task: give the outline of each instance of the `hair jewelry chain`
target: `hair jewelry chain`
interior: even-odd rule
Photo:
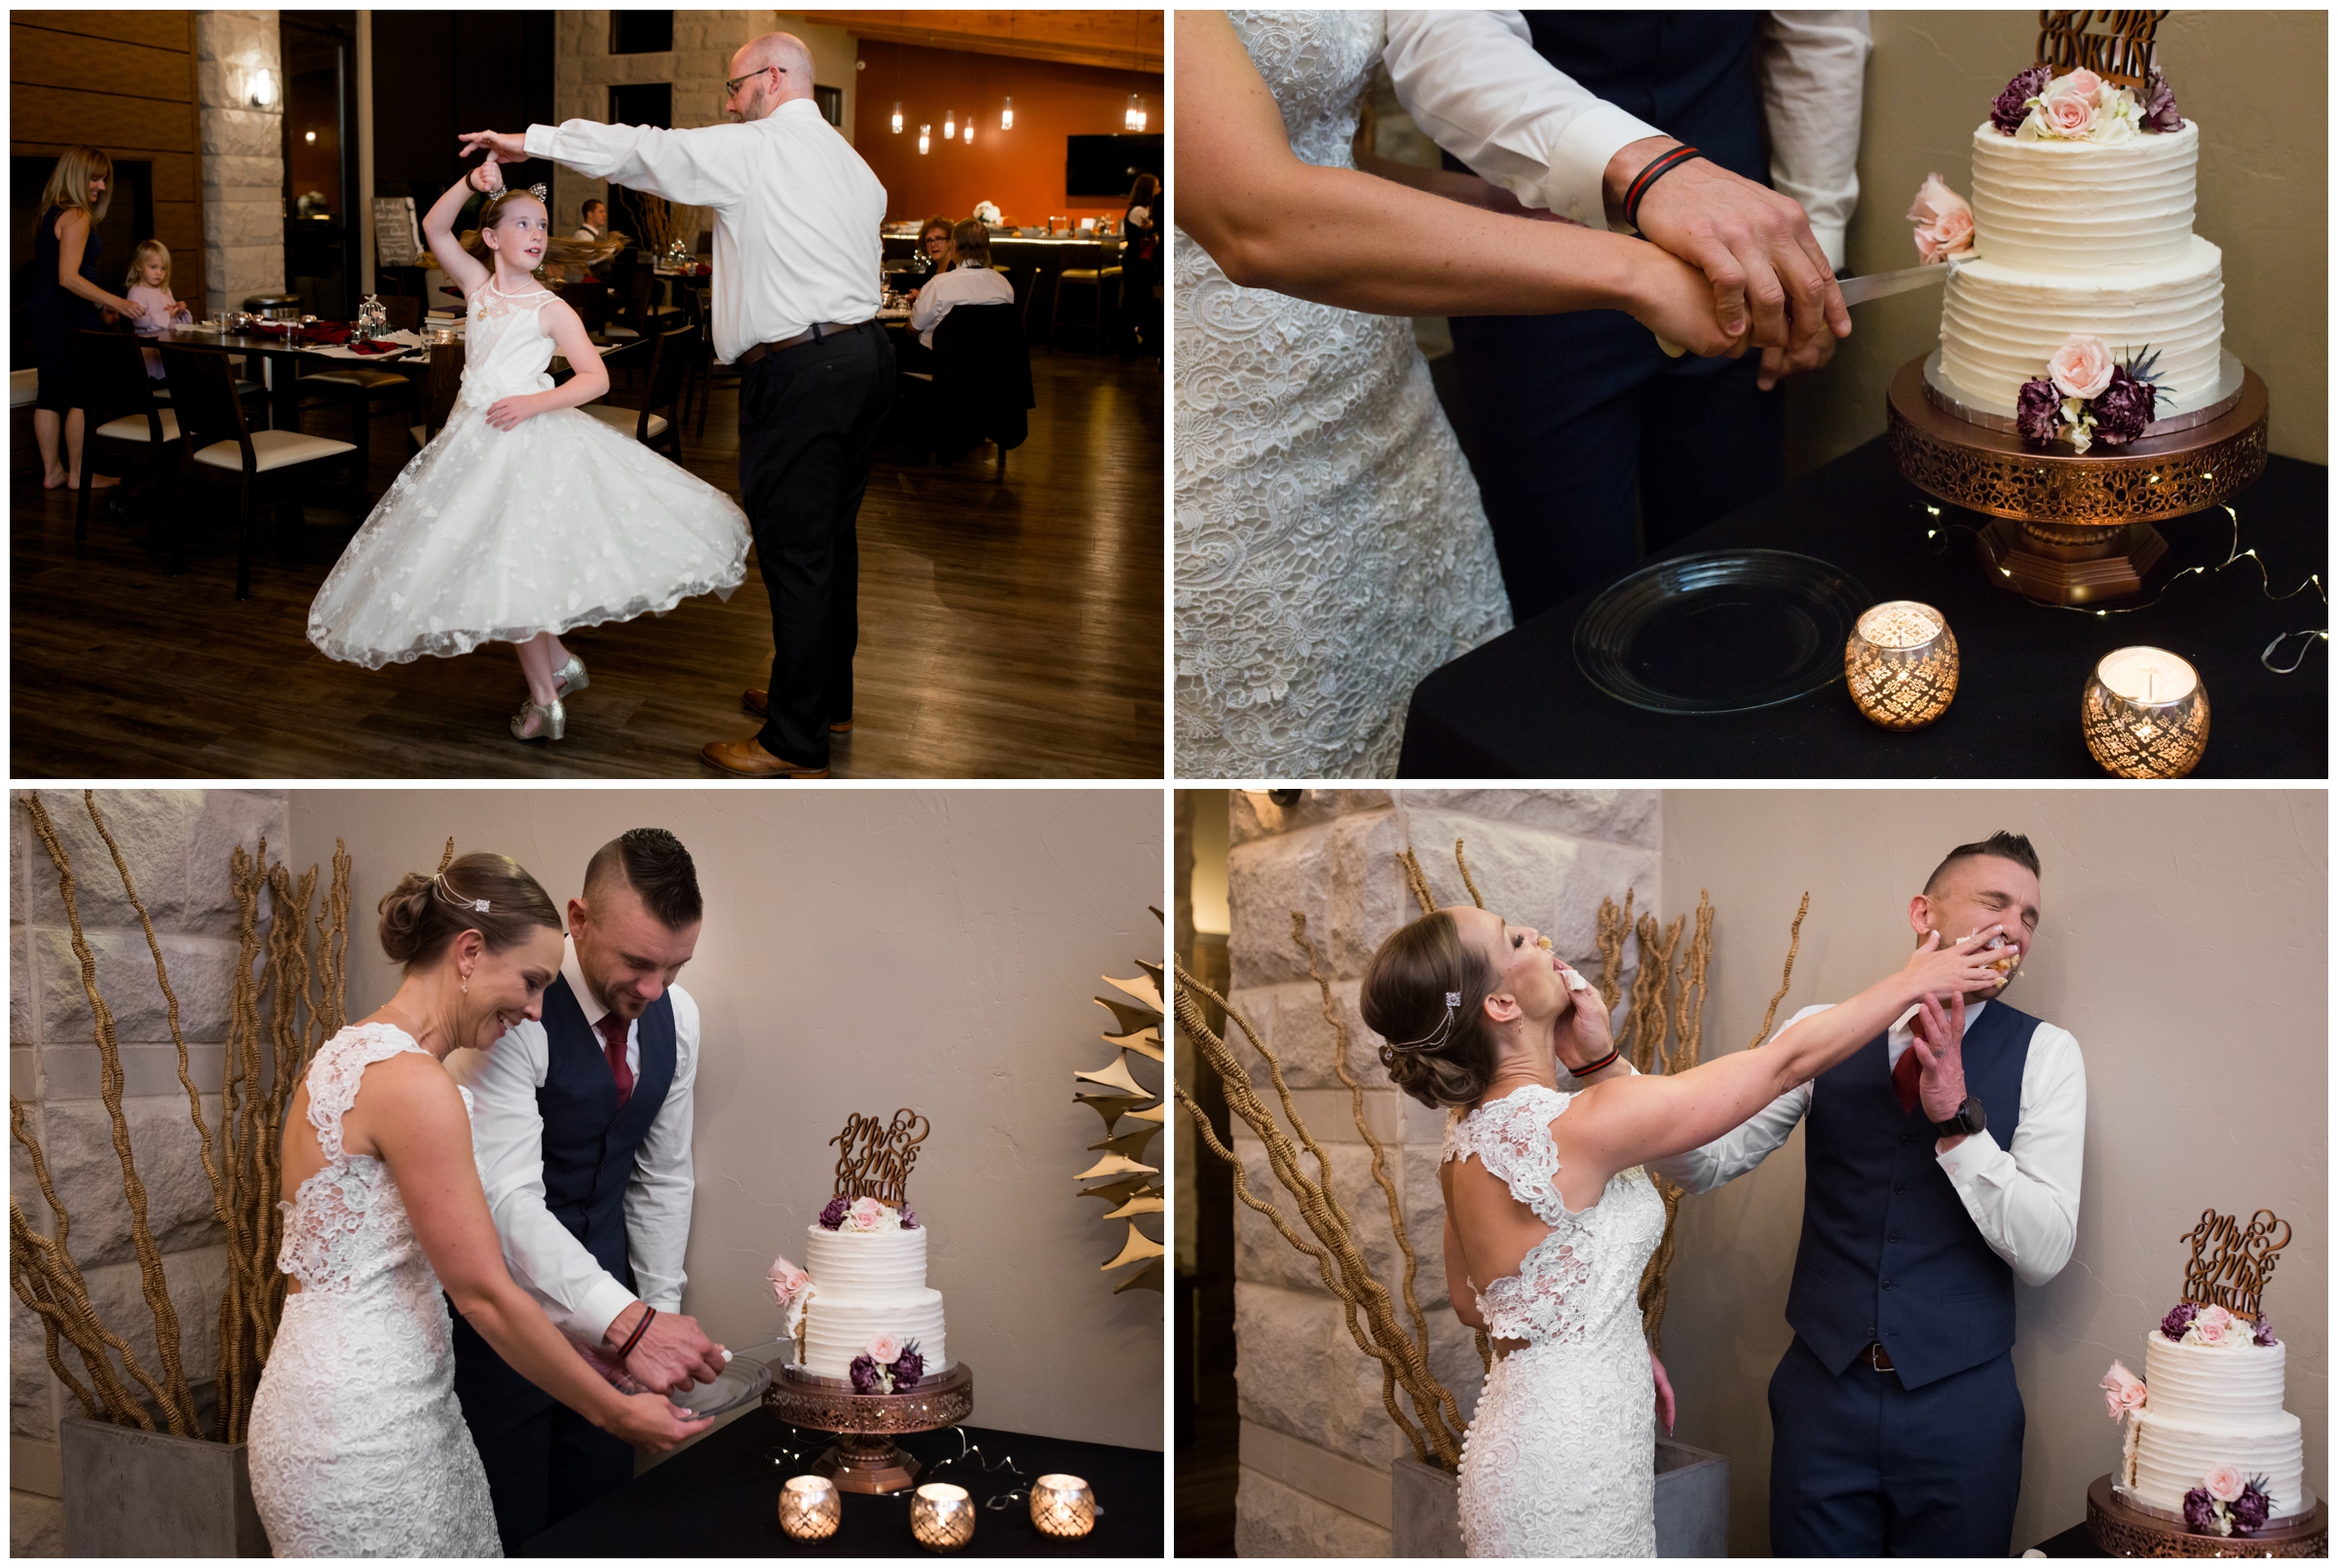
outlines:
[[[1444,1044],[1455,1021],[1461,998],[1458,992],[1448,990],[1445,994],[1445,1015],[1440,1025],[1427,1035],[1420,1039],[1409,1042],[1387,1042],[1382,1045],[1379,1054],[1383,1066],[1393,1066],[1395,1052],[1439,1049]]]

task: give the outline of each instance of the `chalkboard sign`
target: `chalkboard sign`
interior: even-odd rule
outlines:
[[[421,242],[412,197],[375,198],[372,203],[374,236],[377,252],[377,266],[409,266],[426,264],[427,251]]]

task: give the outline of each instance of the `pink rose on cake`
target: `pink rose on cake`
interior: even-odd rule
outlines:
[[[2247,1483],[2237,1466],[2222,1463],[2206,1472],[2203,1478],[2203,1486],[2212,1500],[2225,1503],[2236,1502]]]
[[[2084,334],[2073,334],[2053,355],[2049,362],[2049,375],[2055,386],[2065,397],[2084,399],[2097,396],[2110,383],[2114,360],[2108,346],[2099,337]]]
[[[897,1337],[889,1333],[880,1333],[871,1340],[866,1348],[867,1354],[880,1365],[888,1365],[899,1358],[903,1348]]]
[[[2147,1406],[2147,1389],[2143,1381],[2136,1377],[2118,1361],[2114,1362],[2099,1384],[2105,1392],[2109,1415],[2114,1422]]]
[[[2080,140],[2112,145],[2131,140],[2141,130],[2141,111],[2133,95],[2125,89],[2107,84],[2093,71],[2083,68],[2048,82],[2041,93],[2027,101],[2028,114],[2015,133],[2021,140]]]
[[[2185,1336],[2188,1341],[2206,1346],[2222,1346],[2242,1343],[2244,1336],[2231,1313],[2220,1306],[2209,1306],[2203,1309],[2193,1321]]]
[[[772,1286],[776,1305],[784,1310],[810,1284],[809,1275],[783,1256],[775,1258],[767,1276]]]
[[[885,1224],[887,1213],[886,1207],[873,1197],[863,1196],[852,1202],[848,1212],[848,1222],[850,1228],[865,1232],[887,1228]]]
[[[1948,256],[1968,254],[1973,248],[1974,217],[1969,204],[1943,182],[1937,173],[1931,173],[1920,188],[1906,216],[1915,226],[1915,241],[1922,265],[1944,261]]]

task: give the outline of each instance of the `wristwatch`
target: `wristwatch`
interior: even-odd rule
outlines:
[[[1986,1129],[1985,1109],[1979,1099],[1969,1096],[1960,1102],[1956,1115],[1949,1119],[1932,1123],[1936,1136],[1942,1139],[1979,1134]]]

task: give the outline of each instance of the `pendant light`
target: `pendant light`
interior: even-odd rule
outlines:
[[[999,128],[1002,131],[1013,128],[1014,113],[1011,94],[1004,97]]]
[[[893,133],[898,134],[904,131],[904,121],[903,108],[901,102],[897,100],[893,107],[891,117],[891,130]]]
[[[963,138],[966,144],[970,146],[974,142],[975,129],[974,120],[970,117],[963,125]]]
[[[1127,131],[1138,132],[1144,131],[1149,118],[1144,98],[1133,92],[1128,98],[1124,116],[1124,125]]]
[[[956,132],[955,109],[946,108],[944,131],[944,141],[955,139]]]
[[[929,152],[930,140],[930,124],[921,125],[918,148],[921,155],[924,155]]]

